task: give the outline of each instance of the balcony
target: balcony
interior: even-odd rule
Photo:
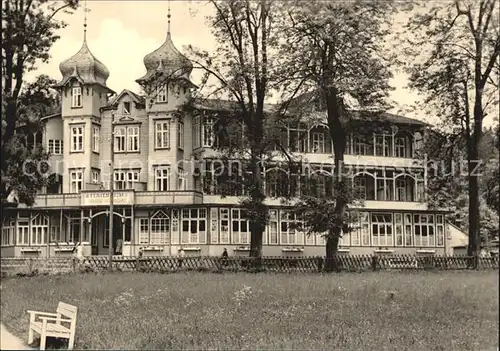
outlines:
[[[68,194],[40,194],[36,196],[35,201],[32,207],[35,208],[51,208],[70,207],[68,208],[75,207],[79,207],[81,202],[81,195],[77,193],[72,193]]]
[[[180,205],[203,204],[203,193],[196,191],[148,191],[118,190],[114,192],[114,203],[116,206],[123,205],[138,205],[142,206],[155,205]],[[62,194],[38,194],[32,208],[77,208],[85,206],[109,206],[109,191],[105,190],[85,190],[80,193]]]
[[[182,205],[197,204],[203,204],[203,193],[196,191],[159,191],[153,192],[141,191],[139,192],[135,192],[135,205],[176,204]]]

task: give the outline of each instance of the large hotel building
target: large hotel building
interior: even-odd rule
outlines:
[[[109,182],[114,181],[113,244],[119,254],[132,257],[142,251],[144,255],[177,255],[180,246],[189,255],[220,255],[225,247],[231,255],[249,255],[250,229],[240,204],[244,189],[238,183],[224,184],[218,172],[216,144],[225,140],[217,127],[218,116],[231,111],[229,102],[211,100],[196,104],[190,112],[179,109],[197,87],[189,80],[193,65],[175,48],[169,31],[163,45],[143,58],[147,73],[136,81],[143,87],[154,85],[156,77],[178,71],[176,78],[159,87],[151,96],[141,96],[125,89],[118,95],[106,85],[110,71],[90,52],[86,39],[77,53],[60,64],[62,79],[57,85],[62,100],[60,113],[43,117],[44,130],[31,136],[32,147],[45,147],[50,153],[51,174],[48,185],[37,195],[33,207],[21,205],[5,210],[1,240],[1,257],[53,257],[70,255],[75,244],[83,243],[85,255],[107,255],[109,245]],[[426,169],[415,155],[426,124],[410,118],[387,114],[383,120],[370,123],[381,123],[382,128],[377,133],[350,135],[345,163],[359,170],[352,173],[366,200],[356,230],[342,237],[339,251],[348,255],[381,253],[422,254],[453,254],[453,246],[463,245],[464,234],[445,220],[446,211],[430,210],[425,203]],[[303,256],[324,255],[325,239],[320,235],[307,236],[290,225],[295,219],[290,204],[281,198],[288,183],[298,182],[297,193],[308,191],[306,184],[314,183],[317,196],[324,196],[330,181],[326,174],[331,171],[332,147],[325,121],[305,121],[284,126],[281,140],[290,153],[307,160],[309,166],[304,173],[294,179],[278,164],[265,166],[265,190],[270,211],[270,220],[264,234],[263,256]],[[111,141],[114,136],[114,175],[110,177]]]

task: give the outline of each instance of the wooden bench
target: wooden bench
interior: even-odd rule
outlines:
[[[74,344],[76,327],[77,307],[61,302],[59,302],[56,313],[33,311],[27,311],[30,317],[29,322],[28,345],[34,342],[34,332],[40,334],[40,350],[45,350],[47,337],[52,337],[69,339],[68,346],[69,350],[73,349]]]

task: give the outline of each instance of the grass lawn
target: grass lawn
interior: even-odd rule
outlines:
[[[499,319],[498,271],[480,272],[427,272],[412,273],[378,272],[323,275],[221,274],[192,273],[164,274],[128,273],[74,275],[3,279],[1,299],[1,320],[9,330],[23,339],[27,339],[28,316],[26,310],[54,311],[59,300],[78,306],[76,349],[330,349],[341,349],[482,350],[496,350],[498,345]]]

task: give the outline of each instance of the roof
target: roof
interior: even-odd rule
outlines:
[[[372,120],[376,119],[382,122],[387,122],[393,124],[402,124],[420,126],[427,126],[428,124],[420,120],[415,119],[398,115],[378,109],[360,109],[349,106],[349,101],[346,101],[345,106],[346,110],[352,113],[352,117],[356,120]],[[320,112],[325,110],[322,105],[321,100],[323,100],[317,89],[299,95],[290,100],[289,103],[288,109],[292,111],[296,108],[300,108],[302,106],[307,106],[311,104],[318,105]]]
[[[136,104],[139,104],[145,106],[146,101],[145,97],[135,93],[127,89],[123,89],[118,95],[114,97],[105,105],[100,108],[104,110],[113,108],[116,103],[121,99],[123,95],[128,94]]]
[[[376,119],[382,122],[387,122],[393,124],[402,124],[420,126],[427,126],[427,123],[416,119],[397,115],[392,113],[380,111],[363,111],[356,109],[352,109],[348,108],[347,110],[353,112],[353,118],[357,120],[372,120]],[[199,99],[194,101],[193,107],[200,110],[213,111],[236,111],[240,109],[239,102],[220,99]],[[279,104],[266,104],[264,108],[265,112],[271,112],[274,110],[279,108]]]
[[[107,87],[106,82],[110,73],[106,66],[94,56],[88,47],[85,36],[82,45],[82,46],[76,54],[62,62],[59,66],[60,71],[63,77],[61,81],[54,86],[59,87],[66,85],[71,79],[75,79],[84,84],[97,84],[109,90],[112,90]]]
[[[122,95],[128,94],[132,99],[135,103],[141,104],[145,104],[145,99],[144,97],[133,92],[127,89],[125,89],[121,92],[110,101],[108,105],[110,106],[114,104],[118,101],[124,96]]]
[[[41,116],[41,121],[47,120],[52,118],[61,117],[61,112],[57,113],[49,115],[42,117]]]
[[[145,56],[143,61],[147,71],[145,76],[137,80],[138,82],[146,80],[150,78],[152,73],[161,72],[165,73],[170,76],[174,76],[179,77],[183,76],[187,78],[193,69],[193,65],[190,60],[183,55],[175,46],[172,41],[170,31],[168,31],[165,42],[158,48]]]

